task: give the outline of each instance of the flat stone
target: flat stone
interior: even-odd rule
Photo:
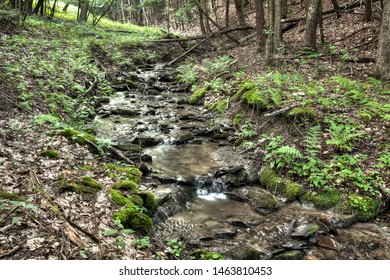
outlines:
[[[175,144],[177,145],[181,145],[186,143],[191,140],[194,139],[194,135],[190,133],[186,134],[185,134],[181,136],[176,140],[175,139]]]
[[[320,247],[336,251],[339,251],[340,247],[339,243],[331,237],[328,236],[318,235],[318,240],[317,245]]]
[[[312,224],[302,224],[295,228],[291,234],[292,237],[300,238],[304,239],[308,238],[319,230],[320,226],[314,223],[310,223]]]
[[[220,239],[230,239],[234,237],[237,233],[237,229],[233,228],[220,228],[222,229],[218,229],[214,230],[215,234],[215,238]]]
[[[130,109],[112,109],[111,112],[111,114],[127,116],[137,116],[141,114],[137,111]]]

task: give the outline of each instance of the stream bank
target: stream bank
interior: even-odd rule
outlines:
[[[354,215],[341,215],[333,210],[317,210],[312,204],[302,201],[297,193],[296,199],[288,200],[284,197],[278,196],[275,191],[260,186],[258,177],[261,166],[259,162],[237,149],[234,143],[239,133],[225,120],[215,118],[215,112],[187,104],[188,88],[177,83],[172,69],[157,65],[146,69],[140,69],[130,74],[137,81],[137,86],[125,91],[118,87],[119,91],[108,103],[102,106],[96,119],[99,125],[98,136],[110,139],[117,143],[117,148],[137,164],[144,174],[141,189],[153,192],[158,200],[158,207],[153,216],[154,224],[151,236],[162,242],[173,240],[182,240],[189,251],[199,249],[218,252],[228,259],[389,259],[389,243],[388,214],[384,214],[383,224],[365,223],[355,223]]]

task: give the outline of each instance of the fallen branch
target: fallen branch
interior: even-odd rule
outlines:
[[[10,250],[0,253],[0,259],[7,256],[11,255],[20,249],[21,249],[21,246],[19,245]]]
[[[364,2],[358,0],[348,3],[347,3],[340,5],[340,9],[331,9],[324,11],[323,10],[323,15],[334,13],[341,13],[346,11],[347,10],[358,7],[364,5]],[[302,17],[290,18],[286,19],[282,19],[282,23],[295,22],[303,20],[307,19],[306,18],[306,16],[300,16]],[[372,0],[372,3],[379,1],[380,0]]]
[[[97,77],[96,76],[92,76],[94,77],[94,82],[91,83],[90,86],[84,93],[85,97],[87,95],[93,90],[96,85],[98,81]]]
[[[213,33],[207,37],[203,40],[188,50],[178,57],[171,61],[167,64],[169,66],[175,63],[188,54],[192,51],[197,47],[204,43],[212,37],[214,36],[214,33]]]
[[[270,117],[279,115],[284,113],[296,107],[297,107],[297,105],[294,105],[284,108],[281,109],[273,112],[272,113],[264,114],[264,117]]]
[[[80,240],[73,235],[77,233],[70,227],[72,227],[77,229],[89,237],[96,243],[100,243],[100,240],[91,233],[87,231],[75,223],[67,217],[64,213],[64,211],[47,192],[45,192],[39,181],[39,180],[36,174],[33,170],[30,170],[30,174],[31,179],[30,180],[33,186],[37,188],[38,191],[49,203],[53,212],[59,216],[60,218],[64,220],[64,227],[67,231],[68,236],[73,242],[82,247],[84,242],[80,239]]]
[[[1,95],[4,99],[18,108],[23,111],[30,114],[33,114],[33,112],[20,106],[20,105],[16,103],[6,96],[5,97],[2,93]]]

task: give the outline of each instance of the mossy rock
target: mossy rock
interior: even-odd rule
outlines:
[[[189,104],[194,105],[195,105],[199,104],[201,99],[205,96],[207,92],[210,88],[209,84],[208,86],[201,88],[195,91],[188,99]]]
[[[151,192],[147,192],[145,193],[141,193],[138,195],[142,198],[143,202],[143,207],[145,207],[148,211],[149,214],[152,214],[156,208],[156,202],[154,194]]]
[[[284,182],[282,178],[277,175],[274,170],[267,166],[268,167],[264,167],[260,170],[259,175],[260,184],[262,187],[275,194],[282,195],[284,192],[286,187]]]
[[[331,190],[327,190],[316,193],[310,192],[306,192],[301,198],[302,202],[307,203],[313,203],[316,208],[323,209],[328,209],[336,206],[341,200],[341,196],[339,191],[335,189],[329,189]]]
[[[146,215],[137,211],[134,206],[130,207],[130,206],[126,208],[113,214],[112,217],[115,220],[120,220],[121,224],[126,228],[135,230],[142,234],[146,234],[151,228],[153,224],[152,219]]]
[[[45,150],[40,153],[43,156],[53,159],[59,159],[60,157],[57,151],[53,150]]]
[[[141,196],[137,194],[131,194],[133,195],[129,195],[128,198],[134,205],[139,207],[143,207],[143,204],[144,202]]]
[[[122,181],[116,183],[114,186],[115,189],[124,190],[128,191],[132,193],[138,192],[138,184],[131,180],[122,180]]]
[[[287,181],[285,184],[285,189],[283,193],[283,198],[284,196],[287,200],[288,201],[292,201],[296,199],[301,195],[304,193],[304,188],[300,184],[294,183],[290,181]]]
[[[288,117],[294,119],[300,120],[300,121],[304,120],[308,120],[313,121],[317,119],[317,114],[314,110],[310,108],[305,108],[297,107],[292,109],[287,113],[287,115]]]
[[[272,194],[265,190],[259,187],[253,186],[249,187],[237,188],[231,190],[233,191],[226,192],[226,195],[234,199],[241,201],[247,202],[258,212],[263,214],[267,214],[277,210],[280,206],[278,199]]]
[[[273,259],[278,260],[302,260],[303,258],[303,253],[301,251],[297,250],[291,250],[293,251],[288,251],[277,255],[273,257]]]
[[[352,213],[357,213],[357,217],[358,221],[366,222],[372,219],[378,214],[378,210],[381,204],[381,201],[377,199],[368,196],[364,196],[357,194],[350,194],[344,204],[346,204],[348,208],[352,209]]]
[[[21,197],[15,194],[7,192],[0,190],[0,199],[10,200],[15,201],[22,201],[25,200]]]
[[[84,177],[83,176],[81,180],[76,180],[75,183],[77,184],[85,187],[94,189],[99,190],[103,189],[103,188],[102,184],[101,184],[92,178],[87,176]]]
[[[65,183],[61,183],[59,187],[60,192],[75,192],[79,194],[90,193],[96,192],[94,190],[74,183],[67,183],[63,182]]]
[[[126,175],[127,179],[132,181],[136,183],[138,183],[141,181],[142,173],[140,170],[133,166],[119,166],[112,164],[105,164],[104,166],[107,170],[114,171],[110,173],[112,175],[109,177],[118,177],[122,175]]]
[[[62,135],[69,139],[73,140],[81,145],[85,145],[90,143],[87,142],[93,142],[91,143],[97,144],[97,140],[95,136],[90,134],[81,132],[77,130],[70,128],[64,128],[66,129],[62,130],[61,135]]]
[[[126,206],[134,207],[134,203],[129,199],[127,198],[123,195],[117,190],[112,189],[108,191],[108,192],[113,202],[119,206]]]
[[[271,104],[266,95],[258,89],[255,88],[245,93],[242,98],[247,104],[258,109],[262,111],[270,109],[272,109],[273,108],[269,105]]]

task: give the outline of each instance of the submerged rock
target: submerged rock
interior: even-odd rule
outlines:
[[[312,224],[302,224],[295,228],[291,234],[292,237],[300,238],[304,239],[308,238],[319,230],[320,226],[314,223],[310,223]]]

